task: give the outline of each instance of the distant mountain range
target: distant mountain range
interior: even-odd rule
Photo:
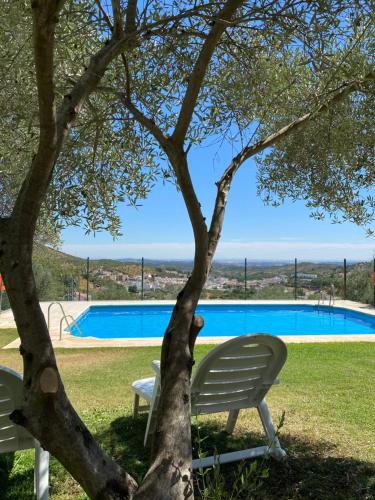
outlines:
[[[86,265],[86,259],[74,256],[42,245],[36,244],[34,247],[34,256],[38,262],[44,257],[51,261],[60,265]],[[143,259],[146,266],[184,268],[191,269],[193,263],[192,260],[184,259]],[[294,260],[271,260],[247,259],[247,263],[248,267],[267,268],[271,267],[288,266],[294,265]],[[142,259],[129,258],[113,259],[104,258],[102,259],[89,259],[93,263],[99,264],[107,266],[122,264],[139,265]],[[244,259],[214,259],[214,267],[244,267]],[[343,261],[334,260],[330,261],[326,260],[298,260],[298,265],[310,264],[329,265],[342,265]],[[347,260],[347,264],[357,264],[362,262],[357,260]]]
[[[42,300],[79,300],[87,293],[87,260],[58,251],[51,248],[36,244],[34,248],[33,261],[39,295]],[[131,283],[141,280],[141,259],[124,258],[122,259],[89,259],[89,294],[92,299],[138,299],[138,295],[125,284],[127,280]],[[261,299],[288,298],[291,293],[289,289],[294,281],[295,266],[292,260],[267,260],[247,259],[247,279],[249,283],[264,283],[269,279],[269,285],[252,290],[252,297]],[[144,259],[144,277],[148,285],[160,282],[169,286],[147,289],[147,298],[164,299],[174,299],[192,268],[192,261],[187,259],[174,260]],[[242,297],[243,292],[237,283],[243,283],[245,274],[244,259],[216,259],[210,273],[210,281],[220,283],[222,288],[207,288],[204,297],[210,299],[217,298],[234,299]],[[303,279],[302,274],[316,276],[314,286],[329,286],[334,279],[338,288],[342,285],[343,275],[343,261],[335,262],[308,262],[300,260],[297,269],[299,278]],[[351,293],[354,299],[368,302],[373,299],[372,278],[372,263],[359,264],[347,261],[348,284],[357,294]],[[276,285],[275,278],[282,279],[281,283],[287,283],[287,285]],[[290,294],[285,295],[285,290]]]
[[[192,260],[176,259],[170,259],[166,260],[158,259],[144,259],[144,261],[147,265],[162,266],[185,267],[192,267]],[[282,266],[294,264],[294,260],[269,260],[247,259],[247,265],[254,267],[262,267],[260,268]],[[214,259],[214,264],[217,266],[244,266],[244,259]],[[305,264],[309,263],[313,264],[330,265],[339,265],[344,262],[341,260],[298,260],[298,264]],[[141,259],[127,258],[122,258],[120,259],[116,259],[117,262],[128,263],[139,263]],[[347,263],[354,264],[362,262],[357,260],[347,260]]]

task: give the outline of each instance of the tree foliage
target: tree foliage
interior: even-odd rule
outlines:
[[[155,179],[155,162],[147,140],[142,134],[128,125],[114,104],[110,104],[93,95],[85,104],[79,121],[72,128],[66,145],[55,166],[54,174],[42,212],[43,224],[39,225],[39,240],[57,243],[59,230],[66,225],[86,225],[88,230],[96,231],[105,229],[115,236],[119,233],[120,223],[117,213],[118,202],[124,202],[135,205],[139,199],[144,198]],[[32,37],[31,9],[27,0],[6,1],[0,12],[0,19],[3,29],[1,33],[1,46],[6,48],[5,57],[1,58],[0,67],[2,86],[0,101],[2,113],[0,124],[0,180],[1,186],[0,215],[9,215],[38,143],[38,105],[35,84]],[[61,102],[87,66],[90,57],[105,41],[103,22],[95,2],[85,1],[67,2],[60,16],[56,35],[55,68],[55,90],[57,102]]]
[[[370,225],[374,215],[372,180],[374,169],[374,20],[370,2],[347,2],[343,1],[307,2],[274,2],[244,3],[235,21],[228,25],[214,52],[195,106],[185,142],[186,152],[213,138],[220,143],[229,142],[239,151],[270,136],[307,113],[312,113],[305,125],[272,144],[270,148],[262,148],[256,156],[258,168],[258,191],[266,203],[280,204],[286,197],[305,200],[314,217],[321,218],[328,213],[334,222],[349,220],[361,225]],[[117,60],[114,71],[106,76],[98,90],[109,98],[111,94],[116,105],[136,128],[139,123],[133,108],[149,119],[167,137],[173,132],[191,75],[191,68],[213,23],[189,18],[178,24],[173,24],[161,33],[153,32],[125,59]],[[168,160],[163,150],[152,149],[153,133],[143,124],[150,134],[150,152],[164,160]],[[150,20],[157,19],[156,11],[161,5],[150,2]],[[167,168],[164,161],[162,171],[167,179],[174,178],[173,169]]]
[[[373,73],[374,29],[371,2],[326,1],[322,2],[264,1],[253,4],[244,2],[237,15],[237,21],[228,26],[214,53],[196,104],[186,140],[188,146],[197,147],[209,138],[233,143],[236,149],[266,137],[305,113],[317,107],[348,81]],[[191,6],[190,2],[166,2],[145,3],[143,11],[139,8],[138,24],[156,27],[147,31],[138,46],[126,57],[118,58],[107,71],[96,94],[88,99],[57,163],[45,207],[57,227],[84,223],[89,230],[108,230],[115,236],[121,230],[116,208],[121,201],[136,205],[138,199],[146,196],[160,169],[167,180],[173,176],[153,136],[141,126],[123,101],[126,96],[167,135],[172,132],[189,79],[192,66],[212,24],[212,17],[220,2],[197,3],[197,16],[183,15]],[[309,122],[308,126],[284,140],[267,153],[257,155],[259,191],[266,203],[278,204],[286,197],[305,200],[313,215],[321,219],[328,212],[336,223],[341,218],[368,225],[373,217],[374,202],[370,186],[374,167],[374,94],[373,85],[368,85]],[[37,102],[34,88],[30,12],[27,0],[6,1],[0,14],[3,27],[1,43],[7,50],[0,66],[3,84],[0,101],[3,112],[0,126],[2,187],[1,213],[9,212],[36,144],[38,134]],[[111,33],[113,17],[109,4],[86,0],[81,2],[68,2],[61,15],[56,37],[56,95],[62,100],[85,67],[90,56]],[[167,13],[174,17],[170,23],[160,24]]]

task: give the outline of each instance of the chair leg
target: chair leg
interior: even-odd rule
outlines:
[[[43,449],[37,440],[35,443],[35,456],[34,487],[34,491],[38,500],[48,500],[49,496],[49,453]]]
[[[136,393],[135,392],[134,405],[133,418],[137,418],[139,413],[139,404],[140,396]]]
[[[153,410],[152,403],[150,405],[150,411],[149,411],[147,423],[144,438],[144,445],[145,447],[149,444],[149,440],[150,436],[153,432],[155,427],[155,421],[156,417]]]
[[[240,410],[230,410],[229,413],[226,426],[226,429],[225,429],[227,433],[232,434],[233,431],[235,427],[239,413]]]
[[[257,408],[264,430],[268,439],[269,445],[269,452],[271,456],[278,460],[282,460],[286,457],[286,453],[281,447],[280,443],[276,434],[275,428],[267,405],[265,399],[263,399]]]

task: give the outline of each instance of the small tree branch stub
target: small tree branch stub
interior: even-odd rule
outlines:
[[[54,394],[58,392],[59,382],[57,372],[54,368],[50,367],[46,367],[42,372],[40,379],[40,387],[42,392],[46,394]]]

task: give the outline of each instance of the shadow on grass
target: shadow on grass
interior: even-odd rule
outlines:
[[[6,453],[4,454],[0,454],[0,500],[1,498],[1,492],[7,490],[9,485],[10,477],[10,473],[13,467],[15,459],[15,453]]]
[[[280,500],[303,499],[326,500],[369,500],[375,498],[375,465],[348,457],[339,457],[332,444],[322,440],[318,442],[308,442],[291,435],[282,434],[282,444],[289,454],[286,463],[280,463],[270,459],[265,463],[270,475],[257,490],[245,493],[237,498],[245,499]],[[130,416],[121,417],[112,421],[109,427],[96,434],[96,437],[109,454],[140,482],[147,470],[150,449],[143,447],[143,438],[147,419],[144,415],[135,420]],[[24,500],[33,498],[33,461],[30,456],[22,459],[12,454],[0,455],[0,500]],[[224,432],[222,426],[215,422],[200,423],[199,436],[201,451],[213,454],[216,448],[219,452],[232,451],[265,443],[260,434],[243,433],[230,436]],[[208,500],[228,500],[238,469],[238,463],[220,466],[220,474],[223,480],[225,492],[220,495],[204,497]],[[51,476],[52,492],[58,497],[64,493],[64,479],[66,474],[56,462],[52,466]],[[197,442],[198,428],[192,423],[193,442]],[[202,499],[201,495],[197,490],[196,499]],[[72,499],[78,497],[73,494]]]
[[[258,491],[246,494],[240,498],[269,499],[285,500],[290,499],[338,499],[347,500],[354,499],[369,500],[375,498],[375,465],[348,457],[337,457],[333,445],[323,440],[316,442],[307,442],[293,436],[282,434],[282,444],[288,453],[288,460],[283,464],[270,458],[265,465],[269,468],[269,476]],[[135,420],[130,416],[122,417],[113,421],[108,429],[97,437],[107,450],[117,461],[140,481],[147,470],[149,449],[143,447],[143,438],[148,416],[143,415]],[[242,433],[231,436],[224,431],[222,426],[214,422],[204,422],[199,424],[199,438],[201,451],[212,455],[217,448],[218,452],[232,451],[265,443],[261,434]],[[227,492],[231,490],[238,468],[238,463],[220,466]],[[193,444],[198,442],[198,427],[192,423]],[[211,497],[225,500],[230,497],[227,493],[222,496]],[[197,456],[196,444],[193,456]],[[197,491],[196,498],[201,498]]]
[[[5,453],[0,455],[0,499],[3,500],[26,500],[34,498],[33,491],[33,483],[34,479],[33,474],[33,469],[27,465],[29,464],[20,463],[15,453]]]

